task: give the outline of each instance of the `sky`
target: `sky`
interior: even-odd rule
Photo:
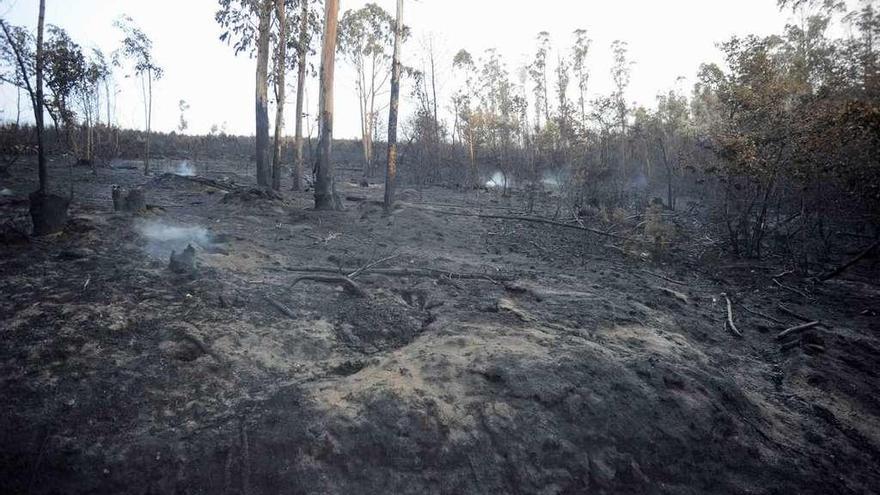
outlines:
[[[591,96],[610,93],[611,42],[618,39],[628,42],[630,59],[634,62],[627,99],[651,107],[657,94],[677,86],[689,92],[700,63],[722,61],[716,43],[735,35],[780,33],[790,16],[779,11],[774,0],[405,0],[404,22],[412,28],[413,36],[403,49],[403,63],[420,68],[426,39],[432,38],[437,52],[440,105],[447,111],[456,83],[452,69],[452,56],[460,49],[466,49],[478,58],[485,50],[496,47],[507,63],[515,82],[518,68],[525,65],[535,50],[535,35],[542,30],[550,33],[554,49],[550,56],[551,62],[568,53],[574,29],[585,28],[593,41],[588,63],[591,73]],[[165,77],[154,86],[153,130],[172,131],[180,120],[179,101],[184,100],[191,106],[186,115],[190,133],[207,133],[213,125],[235,134],[253,135],[254,122],[255,61],[242,54],[235,56],[231,47],[219,40],[221,31],[214,19],[217,0],[47,0],[46,22],[66,29],[75,41],[87,48],[96,47],[108,54],[118,47],[122,36],[112,23],[122,14],[128,14],[153,39],[155,60],[165,69]],[[335,136],[356,137],[360,131],[353,73],[343,58],[337,56]],[[124,127],[143,128],[143,98],[136,82],[119,70],[115,75],[118,87],[116,118]],[[13,24],[36,27],[38,0],[0,0],[0,17]],[[0,119],[16,118],[16,89],[4,85],[0,90]],[[340,17],[345,10],[362,7],[367,0],[340,0]],[[307,89],[308,109],[317,106],[317,86],[312,80]],[[285,106],[288,115],[294,110],[295,92],[291,85]],[[372,0],[393,14],[395,0]],[[405,117],[414,105],[404,94],[401,111]],[[295,84],[295,74],[288,75],[288,83]],[[292,135],[292,118],[287,130]]]

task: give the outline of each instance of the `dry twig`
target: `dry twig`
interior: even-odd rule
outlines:
[[[777,307],[779,311],[783,313],[805,322],[809,322],[813,321],[813,320],[804,316],[799,314],[787,307],[782,304],[778,304]]]
[[[780,325],[785,325],[785,323],[778,319],[764,313],[751,309],[744,305],[741,305],[742,309],[749,313]]]
[[[348,278],[353,279],[362,273],[383,263],[391,260],[397,257],[399,255],[396,253],[386,257],[373,262],[371,262],[352,272],[348,274]]]
[[[787,329],[777,334],[776,339],[781,340],[789,336],[806,330],[815,327],[821,323],[818,321],[813,321],[807,323],[795,326]]]
[[[686,283],[684,282],[675,280],[648,270],[640,270],[640,271],[667,281],[675,284],[682,285],[686,285]]]
[[[774,277],[773,282],[781,288],[788,290],[797,294],[801,296],[806,299],[810,298],[809,297],[806,293],[795,288],[781,283],[776,279]]]

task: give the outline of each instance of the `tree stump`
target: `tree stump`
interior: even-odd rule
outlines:
[[[187,248],[183,250],[179,255],[176,251],[172,251],[170,257],[169,268],[172,272],[180,274],[191,274],[195,272],[195,251],[193,247],[188,244]]]
[[[129,191],[124,203],[124,210],[130,212],[137,212],[146,209],[145,196],[143,190],[139,188],[136,188]]]
[[[33,235],[38,236],[47,235],[61,231],[66,225],[68,217],[68,206],[71,199],[56,195],[47,194],[42,191],[35,191],[29,195],[30,203],[30,213],[33,224]]]
[[[146,209],[145,197],[143,190],[139,188],[129,190],[115,184],[112,188],[112,196],[114,211],[121,211],[134,213]]]
[[[111,191],[113,206],[114,211],[121,211],[123,208],[123,197],[125,193],[125,189],[117,185],[113,185]]]

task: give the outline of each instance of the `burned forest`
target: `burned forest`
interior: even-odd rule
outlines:
[[[461,0],[209,0],[198,1],[0,0],[0,492],[12,494],[880,494],[880,4],[875,0],[721,0],[704,2],[465,2]]]

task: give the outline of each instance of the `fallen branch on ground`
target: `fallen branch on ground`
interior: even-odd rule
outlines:
[[[369,268],[358,274],[359,276],[367,274],[373,274],[402,277],[406,276],[442,278],[468,280],[485,280],[495,283],[516,280],[516,276],[498,274],[492,275],[476,273],[461,273],[444,270],[427,268],[403,269],[389,269]],[[286,270],[294,272],[338,274],[344,278],[346,270],[338,268],[322,267],[286,267]]]
[[[545,224],[565,228],[590,232],[598,235],[625,241],[634,241],[634,239],[603,231],[574,224],[568,224],[538,217],[534,217],[513,215],[485,214],[449,211],[432,208],[428,208],[420,207],[410,203],[405,205],[421,210],[440,214],[456,216],[465,216],[490,219],[495,219],[519,221]]]
[[[669,278],[660,274],[655,273],[648,270],[640,270],[640,271],[662,279],[675,284],[682,285],[686,285],[686,283]]]
[[[819,277],[819,281],[826,281],[839,275],[868,255],[880,245],[880,239],[869,246],[859,254],[834,270],[826,274]]]
[[[779,287],[797,294],[801,296],[805,299],[809,299],[809,296],[805,293],[793,287],[783,284],[774,278],[773,281]]]
[[[297,315],[289,308],[280,302],[267,295],[264,295],[264,298],[274,307],[279,311],[285,315],[292,319],[296,319]]]
[[[799,314],[787,307],[782,304],[778,304],[777,308],[781,312],[804,322],[808,322],[815,321],[811,319]]]
[[[726,294],[722,294],[726,301],[727,311],[727,323],[730,329],[739,337],[743,337],[743,335],[738,329],[734,323],[733,319],[732,306],[731,300],[729,298]]]
[[[367,297],[367,293],[357,284],[352,280],[345,276],[327,276],[307,275],[298,278],[291,283],[291,287],[302,281],[311,281],[339,285],[348,293],[357,297]]]
[[[785,330],[779,333],[776,337],[777,340],[781,340],[793,334],[801,332],[819,325],[821,323],[818,321],[814,321],[792,327]]]
[[[172,174],[165,174],[161,177],[171,176],[176,178],[193,182],[198,184],[212,187],[230,192],[234,192],[239,188],[236,185],[223,183],[215,180],[197,176],[187,176]]]
[[[399,255],[395,253],[395,254],[389,256],[367,264],[349,274],[347,277],[353,279],[365,271],[375,267],[381,264],[397,257]]]
[[[669,295],[681,301],[686,304],[690,303],[687,295],[677,291],[667,288],[658,286],[654,288]]]
[[[785,325],[785,323],[780,320],[775,318],[771,316],[758,311],[752,310],[746,306],[742,305],[742,309],[749,313],[780,325]]]
[[[502,281],[511,281],[516,279],[516,276],[500,275],[493,275],[473,273],[460,273],[437,269],[422,268],[424,269],[375,269],[368,272],[382,275],[391,276],[444,277],[442,278],[469,280],[485,280],[497,284]]]

